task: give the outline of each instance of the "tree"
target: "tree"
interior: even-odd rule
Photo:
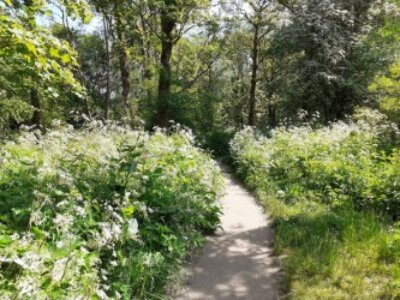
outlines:
[[[341,119],[352,112],[353,108],[362,102],[367,91],[369,77],[372,73],[368,71],[369,65],[366,60],[367,56],[371,54],[370,48],[363,46],[366,36],[381,26],[380,14],[373,14],[372,7],[381,5],[375,1],[346,0],[336,1],[331,0],[321,1],[307,0],[289,1],[280,1],[290,16],[284,27],[275,35],[274,47],[276,51],[277,59],[288,61],[287,68],[291,70],[285,85],[285,95],[280,95],[287,100],[285,108],[291,111],[301,109],[311,112],[317,111],[321,113],[325,121]],[[371,62],[371,57],[367,60]]]
[[[218,22],[213,18],[197,30],[196,36],[190,37],[182,37],[180,41],[177,45],[171,59],[174,87],[173,100],[170,104],[174,112],[174,120],[191,128],[197,134],[202,135],[207,134],[215,127],[218,116],[218,107],[224,98],[221,89],[222,80],[220,80],[220,74],[223,72],[219,66],[225,42],[218,36],[220,28]]]
[[[121,81],[122,91],[123,107],[126,108],[129,99],[131,87],[130,82],[130,73],[128,68],[127,45],[126,36],[124,28],[124,24],[126,23],[126,19],[124,17],[124,12],[123,14],[124,6],[117,1],[115,4],[114,9],[115,13],[114,13],[116,30],[118,42],[117,46],[119,65]]]
[[[160,31],[156,34],[161,43],[160,64],[158,91],[158,110],[156,123],[161,127],[170,127],[169,121],[173,118],[173,111],[171,105],[171,88],[172,82],[171,63],[171,59],[174,46],[180,40],[183,35],[193,28],[193,24],[198,16],[198,12],[207,8],[209,4],[208,0],[164,0],[156,1],[151,7],[158,14],[160,22]]]
[[[259,51],[260,45],[264,37],[272,31],[274,25],[272,20],[273,16],[272,3],[270,0],[246,0],[245,3],[247,3],[251,9],[251,16],[245,10],[243,13],[246,20],[251,26],[253,34],[251,52],[251,76],[249,100],[249,105],[248,126],[256,126],[256,92],[258,79],[259,59]]]
[[[111,102],[111,75],[112,77],[111,63],[114,56],[117,57],[121,91],[121,101],[120,106],[123,110],[127,109],[131,90],[130,74],[127,49],[128,47],[127,40],[127,36],[131,34],[128,30],[134,31],[134,26],[127,27],[127,20],[136,18],[134,6],[132,6],[131,1],[115,1],[91,0],[95,8],[102,16],[104,45],[106,56],[106,86],[104,96],[105,100],[104,102],[106,118],[109,118],[109,114]],[[112,39],[112,47],[109,46]]]
[[[30,99],[30,104],[34,109],[32,121],[36,126],[41,127],[42,123],[42,112],[43,104],[41,99],[50,97],[57,98],[66,90],[72,91],[80,97],[84,96],[82,87],[74,77],[73,70],[77,64],[75,53],[68,43],[60,40],[53,36],[48,29],[38,25],[36,16],[45,13],[49,7],[42,1],[29,0],[21,1],[14,1],[4,0],[0,2],[3,8],[0,18],[0,55],[1,59],[0,64],[4,70],[9,70],[9,73],[3,75],[3,79],[10,82],[4,92],[6,98],[14,99],[18,97],[23,100]],[[72,1],[63,0],[62,3],[70,14],[87,21],[90,16],[86,4],[82,1],[77,4]]]
[[[371,92],[377,92],[380,97],[380,101],[379,101],[381,109],[388,114],[391,118],[397,122],[399,122],[400,112],[400,80],[399,82],[400,74],[400,60],[393,65],[389,68],[387,75],[378,76],[373,83],[369,87]]]

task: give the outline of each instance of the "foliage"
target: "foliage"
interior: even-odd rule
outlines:
[[[318,1],[307,0],[293,1],[240,1],[232,0],[213,3],[205,0],[187,1],[176,0],[172,1],[107,1],[99,0],[77,1],[2,1],[1,7],[0,65],[4,71],[0,77],[0,88],[5,94],[4,99],[16,99],[32,102],[30,90],[36,88],[41,104],[33,113],[43,112],[43,122],[46,127],[55,117],[76,124],[75,113],[122,121],[133,126],[144,123],[147,129],[162,121],[165,127],[171,119],[193,129],[196,134],[206,138],[207,131],[222,131],[233,128],[238,129],[252,121],[257,126],[275,127],[288,119],[295,119],[299,110],[305,110],[311,115],[319,113],[321,123],[344,118],[357,106],[366,104],[376,107],[376,97],[368,87],[375,78],[395,60],[398,42],[398,0],[371,1],[334,1],[330,0]],[[82,25],[90,19],[90,7],[97,13],[91,26]],[[15,128],[15,120],[10,120],[8,127]],[[160,78],[166,81],[160,86]],[[16,123],[28,123],[27,119]]]
[[[103,96],[106,83],[106,55],[104,47],[104,42],[100,36],[93,34],[91,35],[80,35],[77,40],[77,51],[79,55],[78,60],[81,62],[80,65],[82,72],[86,90],[91,99],[93,99],[94,105],[92,103],[92,112],[94,115],[97,111],[96,107],[103,103]]]
[[[389,68],[388,76],[381,76],[377,77],[373,83],[369,87],[371,91],[377,92],[381,95],[380,101],[380,105],[381,109],[385,112],[395,121],[399,121],[400,111],[400,84],[399,80],[400,74],[400,60],[393,65]]]
[[[2,112],[0,116],[0,129],[7,128],[12,121],[18,122],[18,123],[29,120],[32,116],[33,110],[32,106],[23,101],[19,99],[9,99],[5,100],[0,98],[0,111]]]
[[[278,252],[285,255],[284,267],[289,280],[290,292],[293,298],[306,299],[379,299],[390,299],[399,297],[399,245],[398,241],[399,229],[394,221],[399,219],[400,203],[398,184],[400,176],[400,155],[398,146],[394,142],[399,133],[396,126],[388,121],[383,114],[363,109],[357,112],[356,121],[347,123],[335,123],[328,127],[313,129],[308,126],[299,127],[279,128],[271,132],[269,137],[262,136],[250,128],[238,133],[231,144],[232,153],[237,164],[239,174],[243,177],[248,186],[255,190],[275,219],[277,233],[275,247]]]
[[[30,102],[30,95],[29,91],[34,90],[37,95],[39,103],[41,98],[48,100],[58,99],[70,92],[82,99],[84,92],[83,88],[74,75],[74,70],[77,66],[75,53],[68,43],[53,36],[48,29],[38,24],[37,17],[49,13],[49,4],[44,1],[0,1],[0,58],[0,66],[2,70],[0,90],[1,94],[5,94],[4,100],[16,98]],[[71,16],[81,18],[86,21],[90,18],[90,11],[84,1],[73,1],[66,0],[62,1]],[[14,104],[16,110],[25,110],[25,104],[13,101],[6,105]],[[35,110],[40,110],[40,107],[35,107]]]
[[[95,121],[88,124],[80,131],[54,123],[57,128],[42,136],[39,132],[26,132],[14,141],[9,141],[2,145],[0,155],[0,285],[0,299],[158,299],[166,295],[166,285],[175,277],[179,267],[189,251],[203,243],[202,232],[214,230],[218,226],[220,210],[216,202],[222,191],[222,181],[218,168],[208,155],[193,146],[193,136],[176,126],[168,136],[160,130],[151,135],[141,132],[136,132],[111,124],[104,125]]]
[[[229,158],[230,154],[230,148],[229,146],[231,141],[235,134],[233,131],[215,131],[208,133],[205,137],[205,142],[204,146],[212,151],[214,155],[218,156],[220,158]]]
[[[287,76],[280,81],[279,93],[281,102],[279,106],[281,113],[287,116],[294,115],[299,108],[311,112],[319,112],[325,122],[344,119],[346,114],[351,114],[354,108],[365,100],[368,84],[375,71],[381,67],[386,55],[381,51],[375,51],[376,46],[370,43],[366,43],[367,38],[381,26],[382,3],[378,1],[361,1],[357,0],[345,1],[321,1],[302,0],[298,1],[280,1],[287,9],[290,14],[287,24],[275,35],[271,51],[277,59],[283,59],[288,63],[284,69]]]

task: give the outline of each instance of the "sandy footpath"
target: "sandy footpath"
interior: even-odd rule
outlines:
[[[174,299],[179,300],[222,300],[226,299],[271,300],[278,299],[279,271],[276,260],[272,255],[273,231],[268,225],[268,220],[265,214],[252,195],[245,190],[231,175],[225,173],[227,188],[227,193],[222,200],[223,211],[222,224],[223,230],[208,238],[208,242],[200,255],[193,262],[189,272],[187,287]]]

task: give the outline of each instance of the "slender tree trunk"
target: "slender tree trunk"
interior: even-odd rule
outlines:
[[[83,88],[84,87],[86,86],[84,76],[81,67],[81,63],[79,62],[75,72],[74,70],[74,74],[75,76],[79,81]],[[91,115],[89,103],[87,94],[83,98],[78,100],[83,100],[83,110],[86,115],[90,117]],[[73,46],[73,48],[76,52],[77,50],[77,44],[76,37],[77,36],[73,35],[73,40],[71,43]],[[78,59],[79,60],[79,56]]]
[[[30,100],[31,104],[34,109],[33,115],[31,121],[33,125],[34,125],[38,128],[43,129],[42,124],[42,117],[41,102],[38,89],[36,87],[32,86],[30,90]],[[32,7],[33,3],[31,0],[24,0],[24,5],[26,5],[29,9]],[[29,19],[33,19],[35,18],[33,14],[28,10],[28,17]],[[32,83],[34,84],[33,82],[33,78],[31,78]]]
[[[67,39],[74,51],[78,52],[78,41],[77,43],[76,35],[72,30],[69,24],[68,18],[66,14],[64,9],[60,6],[59,8],[61,12],[61,17],[63,25],[64,28],[67,34]],[[78,66],[76,67],[76,71],[73,72],[75,77],[77,78],[82,86],[85,87],[84,76],[81,68],[81,64],[82,63],[78,62]],[[90,116],[90,110],[87,96],[86,96],[82,99],[83,101],[83,109],[84,113],[88,116]],[[78,56],[78,61],[79,59],[79,54]]]
[[[170,106],[171,88],[171,67],[170,62],[172,54],[174,42],[173,41],[173,35],[172,33],[175,27],[176,23],[174,19],[166,11],[162,11],[161,14],[162,47],[161,50],[161,60],[160,58],[161,65],[159,78],[158,93],[158,106],[157,125],[161,127],[169,127],[169,122],[172,117],[172,110]]]
[[[149,41],[149,37],[150,33],[148,32],[152,29],[148,29],[148,26],[142,14],[140,14],[140,22],[142,29],[143,32],[141,40],[142,44],[141,50],[141,54],[143,58],[142,61],[142,85],[146,85],[143,83],[150,82],[152,79],[153,75],[151,69],[151,57],[152,59],[150,52],[151,52],[150,48],[151,48]],[[146,93],[147,99],[151,99],[153,98],[153,94],[151,88],[147,88],[144,92]]]
[[[251,82],[249,100],[249,108],[248,125],[251,126],[255,126],[256,122],[256,93],[257,81],[258,61],[258,57],[259,35],[259,26],[256,25],[254,29],[255,29],[254,34],[252,52],[252,67]]]
[[[106,83],[105,104],[105,119],[109,119],[109,114],[111,98],[111,94],[110,87],[111,83],[110,72],[110,58],[109,37],[108,33],[109,27],[109,21],[108,21],[106,16],[104,14],[103,19],[103,27],[105,44],[106,54]]]
[[[88,99],[88,95],[85,95],[84,98],[84,112],[87,116],[91,117],[91,113]],[[85,86],[84,83],[83,75],[80,67],[78,67],[78,73],[80,74],[79,77],[82,78],[82,82],[83,86]]]
[[[31,104],[34,108],[35,109],[33,113],[32,119],[32,123],[38,128],[41,128],[42,126],[42,118],[41,103],[38,91],[36,88],[31,88],[30,96],[31,100]]]
[[[127,61],[126,42],[125,33],[123,29],[120,13],[117,10],[115,21],[116,19],[116,26],[118,41],[118,53],[119,65],[121,80],[123,107],[126,108],[130,93],[131,85],[130,87],[129,76],[130,74],[127,65]]]
[[[276,118],[276,109],[274,105],[273,104],[269,104],[267,110],[268,108],[268,122],[271,127],[275,127],[277,125]]]
[[[127,63],[127,56],[124,48],[120,49],[119,58],[119,64],[121,80],[122,90],[123,107],[126,108],[128,101],[130,93],[129,70],[128,72]]]

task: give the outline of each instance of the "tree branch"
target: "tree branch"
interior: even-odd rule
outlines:
[[[179,94],[185,91],[186,91],[194,85],[198,79],[199,79],[212,68],[213,64],[219,59],[220,55],[221,54],[217,54],[211,62],[210,61],[206,68],[198,72],[194,79],[188,82],[185,87],[183,87],[180,91],[176,92]]]

